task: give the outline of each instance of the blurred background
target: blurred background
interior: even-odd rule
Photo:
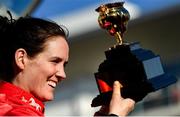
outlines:
[[[6,9],[12,12],[14,18],[18,18],[20,16],[29,15],[52,20],[67,27],[69,31],[70,55],[69,63],[66,69],[67,79],[65,80],[57,87],[54,101],[46,103],[46,115],[53,116],[73,115],[78,116],[91,116],[100,108],[91,108],[91,102],[94,97],[99,94],[97,85],[94,77],[94,73],[97,72],[99,64],[104,61],[105,58],[104,53],[108,48],[115,44],[115,40],[104,30],[100,29],[97,20],[99,14],[94,10],[102,4],[113,2],[122,2],[122,0],[0,0],[0,15],[7,15]],[[180,74],[180,9],[180,0],[124,0],[124,6],[130,13],[131,19],[128,25],[128,30],[125,35],[124,39],[128,42],[139,42],[143,48],[152,50],[155,54],[160,55],[165,71],[175,75],[179,80]],[[130,115],[136,116],[140,115],[144,116],[149,115],[151,116],[180,115],[180,82],[178,81],[177,83],[165,88],[152,93],[145,97],[144,100],[136,104],[135,110]]]

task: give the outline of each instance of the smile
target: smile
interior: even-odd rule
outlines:
[[[49,86],[52,86],[50,87],[55,88],[57,85],[58,84],[54,81],[48,80],[50,81],[47,81]]]

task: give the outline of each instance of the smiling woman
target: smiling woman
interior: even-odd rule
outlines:
[[[0,16],[0,35],[2,38],[4,43],[0,45],[0,77],[2,80],[0,83],[0,107],[6,107],[4,108],[0,108],[0,115],[43,115],[44,105],[42,102],[53,100],[54,93],[54,89],[58,83],[66,77],[64,70],[64,65],[68,62],[69,50],[68,44],[66,40],[66,34],[64,30],[60,26],[53,22],[47,21],[41,19],[29,17],[22,17],[17,20],[12,19],[8,20],[8,18]],[[25,106],[19,106],[23,104]]]

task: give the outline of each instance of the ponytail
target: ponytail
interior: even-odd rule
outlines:
[[[11,55],[10,51],[12,47],[11,44],[12,44],[11,40],[13,29],[12,31],[13,27],[14,23],[15,25],[15,21],[12,17],[11,13],[8,10],[7,13],[9,14],[10,18],[9,20],[7,17],[0,16],[0,79],[3,79],[3,81],[5,77],[11,77],[13,75],[12,68],[9,66],[12,66],[12,60],[11,60],[13,55]]]

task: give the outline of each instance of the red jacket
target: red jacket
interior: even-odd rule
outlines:
[[[44,104],[39,100],[34,97],[34,96],[18,87],[10,83],[2,81],[0,81],[0,116],[44,116]]]

